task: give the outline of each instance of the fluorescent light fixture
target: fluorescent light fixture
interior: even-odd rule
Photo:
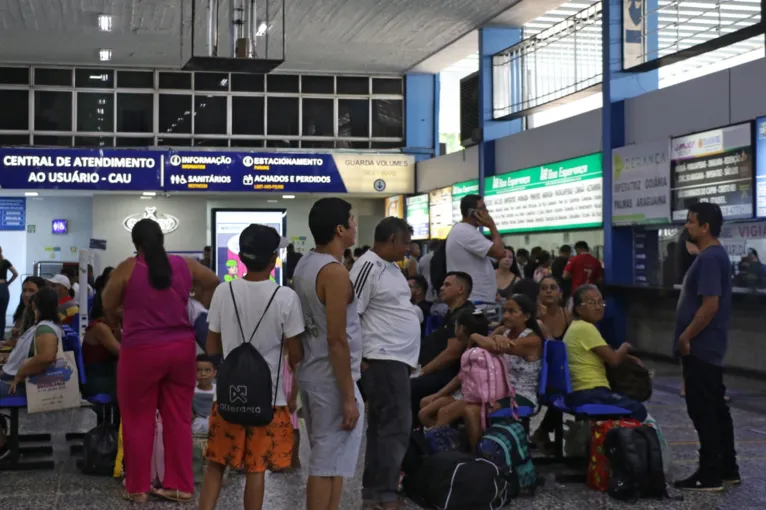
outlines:
[[[278,200],[267,200],[268,203],[278,203]]]
[[[145,200],[150,200],[154,197],[148,196],[141,196],[140,199]]]
[[[112,15],[102,14],[98,16],[98,26],[101,31],[110,32],[112,29]]]
[[[260,37],[266,35],[266,34],[271,27],[270,25],[265,22],[261,22],[257,29],[256,33],[256,37]]]
[[[25,196],[30,197],[35,197],[39,196],[39,193],[37,192],[25,192]]]
[[[103,49],[99,50],[99,60],[103,62],[110,61],[112,57],[112,51],[108,49]]]
[[[282,198],[285,199],[294,199],[295,197],[295,195],[283,195]]]
[[[152,197],[156,196],[157,193],[155,192],[143,192],[142,195],[146,197]]]

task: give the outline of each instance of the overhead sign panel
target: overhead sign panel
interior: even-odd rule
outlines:
[[[665,141],[654,143],[628,146],[614,149],[612,170],[613,176],[613,209],[612,224],[617,225],[634,225],[670,222],[670,170],[669,143]]]
[[[752,125],[750,122],[672,139],[671,144],[671,193],[672,219],[677,222],[686,220],[689,205],[699,202],[713,202],[721,207],[724,219],[745,219],[753,217],[753,168]]]
[[[453,225],[452,216],[452,187],[442,188],[429,192],[430,237],[436,239],[446,239]]]
[[[500,232],[507,233],[601,227],[602,223],[602,171],[601,154],[597,153],[568,160],[490,177],[485,180],[485,203]]]
[[[470,194],[479,194],[479,180],[472,180],[454,184],[452,187],[452,206],[453,210],[452,217],[453,224],[462,221],[462,214],[460,208],[461,199]]]

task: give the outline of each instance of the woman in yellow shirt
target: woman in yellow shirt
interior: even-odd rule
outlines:
[[[627,359],[639,363],[641,362],[628,354],[631,347],[626,341],[616,350],[607,344],[594,324],[603,318],[605,305],[601,293],[595,285],[583,285],[577,289],[573,295],[573,313],[575,319],[569,327],[563,339],[567,350],[572,387],[572,393],[566,397],[568,405],[575,407],[587,404],[596,404],[616,406],[631,411],[630,417],[643,422],[647,416],[647,412],[643,404],[612,391],[606,373],[606,365],[617,366]]]

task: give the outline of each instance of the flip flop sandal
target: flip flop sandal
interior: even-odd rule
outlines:
[[[152,495],[165,500],[181,503],[188,503],[193,501],[193,496],[185,497],[181,496],[181,491],[177,490],[159,489],[152,489]]]
[[[148,499],[145,493],[135,493],[131,494],[123,490],[121,494],[122,499],[128,501],[132,503],[136,503],[141,504],[147,503]]]

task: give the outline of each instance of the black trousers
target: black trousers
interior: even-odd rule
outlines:
[[[701,477],[716,481],[738,469],[736,459],[733,423],[729,407],[725,400],[726,390],[723,381],[723,368],[703,361],[690,355],[683,358],[683,374],[686,390],[686,402],[688,414],[698,434],[700,445],[699,455]]]
[[[10,299],[9,288],[8,284],[2,283],[4,284],[0,284],[0,340],[3,340],[5,336],[6,320],[6,314]]]

